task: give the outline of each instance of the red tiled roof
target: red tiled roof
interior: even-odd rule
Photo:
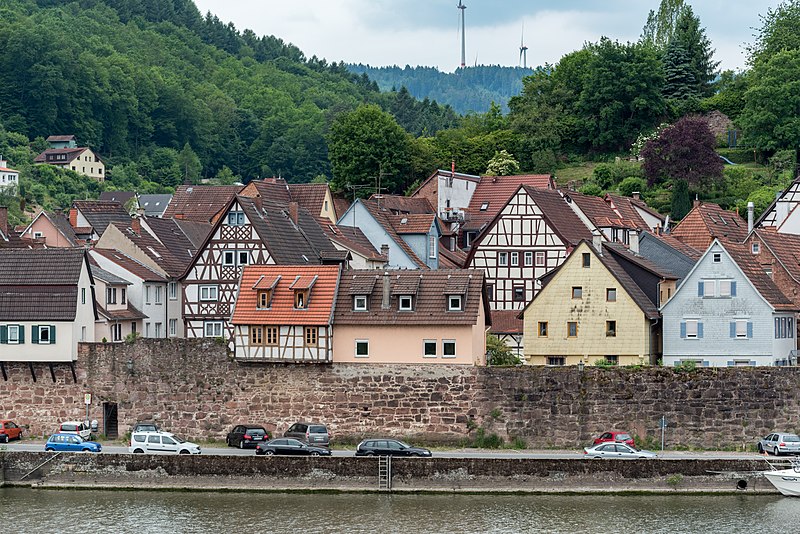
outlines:
[[[495,310],[491,312],[492,322],[491,333],[500,334],[523,334],[523,320],[517,316],[519,316],[519,310]]]
[[[277,283],[282,277],[281,275],[261,275],[256,282],[252,287],[252,289],[263,289],[261,290],[273,289]]]
[[[335,215],[338,220],[346,212],[350,205],[350,201],[342,197],[334,196],[333,199],[335,211]]]
[[[764,228],[756,228],[748,241],[748,245],[756,239],[761,241],[775,257],[797,283],[800,283],[800,235],[778,233],[773,226]],[[754,260],[757,262],[762,258],[757,254],[753,254]]]
[[[748,246],[741,244],[720,241],[720,243],[730,256],[734,262],[742,271],[759,293],[777,310],[793,311],[798,309],[792,302],[778,287],[775,283],[764,271],[763,267],[756,261],[755,257],[750,251]]]
[[[310,274],[306,275],[297,275],[293,282],[290,284],[289,289],[296,290],[304,290],[311,289],[315,284],[317,280],[318,276],[314,274]]]
[[[586,195],[572,191],[564,193],[565,200],[574,202],[577,207],[598,227],[605,228],[628,228],[633,229],[646,227],[643,220],[636,214],[635,220],[621,218],[619,214],[612,209],[611,205],[602,198],[590,195]]]
[[[232,318],[232,324],[251,325],[299,325],[312,326],[327,325],[331,322],[340,269],[336,266],[251,265],[243,268],[241,283]],[[294,309],[294,290],[289,288],[298,276],[304,280],[310,277],[316,277],[316,281],[311,289],[307,303],[307,309]],[[258,291],[252,288],[262,276],[271,279],[281,277],[275,286],[269,309],[257,309]]]
[[[19,173],[19,171],[12,169],[0,166],[0,172],[8,172]]]
[[[715,237],[727,242],[742,243],[748,235],[747,224],[737,213],[724,210],[717,204],[709,203],[702,203],[698,206],[695,206],[671,232],[673,237],[696,249],[706,250]]]
[[[550,175],[518,175],[514,176],[482,177],[477,185],[466,210],[465,220],[463,230],[479,230],[495,218],[498,213],[502,210],[510,199],[523,184],[533,187],[539,187],[544,183],[551,183]],[[546,189],[550,186],[546,186],[541,189]]]
[[[208,223],[214,220],[217,215],[243,187],[235,185],[229,186],[181,185],[176,188],[172,199],[164,213],[163,218],[176,218],[204,222]]]
[[[390,215],[386,217],[391,223],[398,234],[427,234],[433,225],[436,218],[435,214],[403,214],[401,215]]]
[[[369,199],[375,201],[382,207],[396,214],[435,214],[436,210],[431,205],[427,198],[421,197],[409,197],[398,195],[373,195]]]
[[[307,183],[303,184],[288,184],[288,188],[291,200],[296,202],[301,206],[307,209],[313,216],[318,216],[322,213],[326,196],[329,190],[328,184],[324,183]]]

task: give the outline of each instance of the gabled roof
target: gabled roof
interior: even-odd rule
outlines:
[[[480,230],[496,217],[522,185],[544,189],[551,189],[550,185],[540,186],[553,183],[550,175],[517,175],[515,176],[490,176],[482,177],[476,186],[465,215],[465,220],[462,226],[464,231]]]
[[[79,246],[79,239],[74,229],[70,224],[68,219],[63,215],[59,213],[49,213],[42,210],[22,232],[23,235],[28,233],[35,222],[41,217],[43,217],[49,221],[52,227],[58,231],[70,245],[74,247]]]
[[[472,325],[476,323],[481,306],[485,307],[488,325],[490,321],[488,305],[484,292],[484,273],[479,270],[395,270],[391,271],[375,270],[350,270],[342,272],[334,316],[334,324],[386,326],[393,325],[434,325],[441,326]],[[466,287],[466,293],[463,300],[463,311],[457,312],[448,311],[446,289],[453,279],[462,280]],[[414,311],[398,311],[398,296],[414,294]],[[353,295],[367,295],[368,311],[353,311]],[[389,284],[390,304],[387,309],[382,306],[385,282]],[[369,288],[369,292],[354,292],[353,285],[364,291]]]
[[[358,200],[367,210],[373,218],[387,233],[390,237],[403,251],[412,262],[420,269],[428,269],[427,264],[420,258],[414,252],[398,233],[392,220],[393,215],[390,211],[380,207],[375,201],[367,200]]]
[[[95,260],[91,258],[90,265],[92,274],[95,279],[102,281],[110,285],[132,285],[132,283],[99,267]]]
[[[90,149],[87,147],[78,147],[74,148],[60,148],[58,149],[50,148],[37,155],[34,161],[36,163],[47,163],[59,165],[65,165],[71,162],[85,151]],[[61,159],[48,161],[47,156],[51,155],[65,155],[66,159]]]
[[[440,243],[439,250],[439,267],[443,269],[458,269],[466,267],[467,253],[459,249],[452,251]]]
[[[592,240],[592,232],[566,203],[558,191],[539,189],[527,186],[522,186],[527,194],[531,196],[552,229],[568,244],[576,245],[582,240]]]
[[[120,202],[114,201],[99,201],[77,200],[72,202],[72,206],[78,210],[89,223],[93,229],[98,235],[102,234],[111,222],[130,222],[131,218]]]
[[[289,189],[289,184],[282,178],[266,178],[259,180],[252,180],[245,189],[248,190],[254,187],[258,194],[262,199],[286,203],[292,201],[292,196]],[[240,193],[244,194],[249,191],[244,190]],[[314,214],[319,216],[319,211]]]
[[[117,250],[98,248],[93,248],[91,254],[97,254],[103,257],[146,282],[166,282],[166,278],[152,270],[143,264]]]
[[[736,243],[742,243],[748,235],[747,224],[737,213],[724,210],[717,204],[709,203],[698,203],[670,233],[673,237],[697,249],[705,250],[715,238]]]
[[[232,324],[249,325],[291,325],[318,326],[331,324],[340,270],[340,266],[249,265],[243,268],[242,274],[232,319]],[[258,289],[254,287],[261,278],[275,281],[268,309],[258,309]],[[305,309],[294,309],[294,291],[291,284],[299,284],[304,288],[311,287]],[[313,286],[308,285],[313,279]]]
[[[651,208],[642,200],[606,192],[605,199],[615,211],[621,219],[633,221],[637,228],[652,230],[637,210],[641,210],[660,220],[663,224],[665,217]]]
[[[800,235],[794,234],[785,234],[777,232],[774,227],[767,227],[763,228],[755,228],[747,242],[751,243],[754,237],[759,239],[780,263],[796,283],[800,283]],[[754,260],[758,262],[759,256],[754,254]]]
[[[226,207],[231,200],[244,187],[240,185],[224,186],[190,185],[179,185],[162,217],[167,218],[177,218],[208,223],[213,221],[217,214]]]
[[[778,221],[777,205],[779,202],[784,203],[793,204],[791,208],[787,208],[787,212],[793,210],[797,205],[800,200],[800,178],[796,178],[784,191],[773,200],[769,206],[756,221],[754,227],[778,226],[784,221]]]
[[[403,214],[401,215],[391,215],[387,216],[393,227],[398,234],[428,234],[436,219],[436,215],[432,214]]]
[[[290,194],[291,200],[296,202],[314,215],[319,215],[323,212],[325,198],[330,190],[327,183],[306,183],[302,184],[288,184],[288,189]]]
[[[318,220],[319,225],[326,233],[330,240],[335,243],[339,243],[343,247],[364,257],[371,260],[387,260],[375,248],[358,227],[339,226],[332,224],[327,219],[323,220]]]
[[[428,199],[423,197],[410,197],[398,195],[377,195],[373,194],[369,199],[377,202],[381,207],[386,209],[395,214],[435,214],[436,210],[431,205]]]
[[[161,217],[171,202],[172,195],[168,194],[141,194],[138,198],[139,207],[144,210],[144,214],[149,217]]]
[[[338,196],[333,196],[333,201],[335,210],[335,214],[337,221],[347,211],[351,204],[351,203],[348,199]]]
[[[124,206],[127,202],[136,196],[136,193],[132,191],[105,191],[100,193],[99,200],[102,201],[114,201],[118,202]]]
[[[626,228],[630,229],[643,228],[647,227],[643,220],[636,213],[636,220],[621,218],[619,214],[612,209],[611,205],[602,198],[590,195],[586,195],[573,191],[564,192],[564,198],[568,203],[573,202],[583,214],[591,220],[593,224],[599,228]]]
[[[52,135],[47,137],[46,142],[67,142],[71,141],[76,140],[76,135]]]

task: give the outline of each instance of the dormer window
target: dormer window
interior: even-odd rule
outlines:
[[[487,211],[489,206],[489,202],[483,202],[480,207],[480,211]]]
[[[366,295],[356,295],[353,299],[353,311],[368,311],[368,300]]]
[[[448,295],[448,311],[463,311],[463,299],[462,295]]]
[[[240,226],[244,225],[245,221],[244,213],[240,211],[231,211],[228,213],[227,224],[230,226]]]
[[[398,299],[398,307],[399,311],[413,311],[413,297],[410,295],[401,295]]]
[[[257,309],[269,309],[271,304],[272,290],[259,290],[257,294]]]
[[[308,302],[308,290],[296,290],[294,300],[295,305],[295,309],[303,309],[307,308]]]

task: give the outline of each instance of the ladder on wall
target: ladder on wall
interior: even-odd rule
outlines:
[[[392,487],[392,477],[391,456],[379,456],[378,461],[378,476],[379,490],[391,491]]]

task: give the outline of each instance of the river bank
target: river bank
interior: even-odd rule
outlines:
[[[40,488],[87,488],[210,491],[319,492],[371,492],[382,491],[379,479],[379,459],[346,457],[169,456],[113,454],[59,454],[40,452],[2,452],[0,456],[1,480],[8,486],[24,485]],[[585,493],[723,493],[776,494],[776,489],[759,473],[770,468],[762,459],[698,459],[608,460],[571,459],[434,458],[396,458],[391,463],[391,487],[393,492],[580,494]]]

